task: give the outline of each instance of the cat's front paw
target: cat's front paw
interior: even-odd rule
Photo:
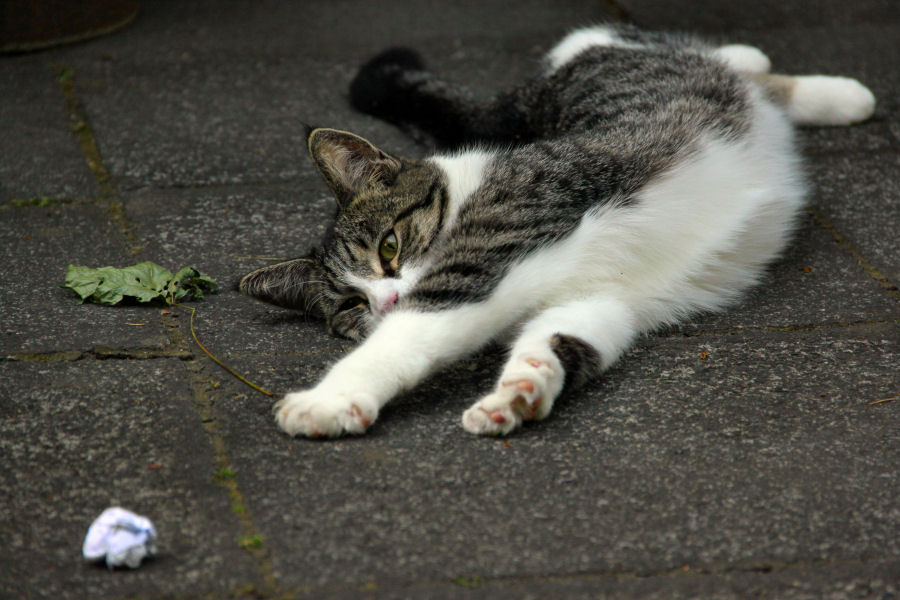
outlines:
[[[366,393],[330,393],[317,389],[288,394],[273,406],[273,410],[279,427],[291,436],[324,437],[334,438],[344,434],[363,434],[378,416],[378,406],[374,397]]]
[[[562,389],[564,377],[562,365],[553,353],[549,352],[531,356],[527,355],[521,356],[511,362],[505,368],[495,392],[479,400],[463,414],[462,423],[464,428],[471,433],[485,435],[506,435],[526,421],[544,419],[550,412],[554,401]]]

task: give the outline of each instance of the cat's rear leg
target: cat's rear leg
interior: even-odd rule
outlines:
[[[462,420],[464,428],[471,433],[494,435],[507,434],[526,421],[543,419],[550,414],[553,404],[565,386],[575,387],[597,375],[612,364],[631,343],[637,333],[631,311],[620,301],[604,297],[576,301],[546,310],[527,324],[512,348],[511,357],[505,366],[494,391],[477,402],[464,413]]]
[[[736,70],[748,73],[768,73],[771,68],[771,61],[762,51],[755,47],[742,44],[729,44],[717,48],[713,51],[713,55],[727,63],[731,67]]]
[[[858,81],[847,77],[818,75],[794,76],[762,73],[751,74],[751,78],[766,92],[770,99],[784,107],[789,117],[795,122],[802,125],[821,125],[832,126],[849,125],[864,121],[874,114],[876,101],[872,92]]]
[[[769,73],[772,64],[767,56],[755,47],[739,44],[720,46],[711,52],[714,56],[728,64],[731,68],[744,73],[764,89],[772,100],[786,108],[788,116],[794,121],[803,125],[849,125],[866,120],[874,113],[875,99],[871,91],[855,79],[845,77],[817,75],[793,76]]]

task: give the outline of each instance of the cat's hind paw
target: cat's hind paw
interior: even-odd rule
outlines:
[[[562,389],[564,374],[560,361],[552,354],[541,357],[521,357],[507,365],[495,392],[479,400],[463,414],[462,421],[463,427],[471,433],[483,435],[505,435],[517,428],[525,421],[542,419],[549,415],[554,401]]]
[[[288,394],[272,407],[279,427],[291,436],[301,436],[323,438],[332,438],[345,434],[363,434],[378,416],[378,407],[374,398],[366,394],[324,394],[314,389],[306,391]]]
[[[799,124],[833,126],[848,125],[864,121],[874,114],[876,100],[871,91],[855,79],[844,77],[816,75],[792,77],[793,84],[788,105],[788,115]]]
[[[730,44],[718,48],[714,51],[714,55],[725,62],[735,70],[751,73],[768,73],[771,69],[771,61],[763,52],[754,47],[742,44]]]

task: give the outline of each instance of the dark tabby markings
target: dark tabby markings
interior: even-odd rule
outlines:
[[[340,243],[347,257],[353,257],[354,253],[349,245],[345,239],[340,239]]]
[[[482,264],[466,261],[459,261],[441,266],[440,272],[446,274],[457,274],[465,276],[489,276],[491,272],[489,268]]]
[[[446,208],[449,202],[449,193],[446,186],[442,185],[440,188],[440,201],[438,207],[439,211],[438,215],[437,224],[422,251],[422,255],[426,254],[443,229],[445,217]]]
[[[487,292],[480,292],[476,290],[458,289],[449,289],[445,286],[435,289],[421,289],[417,288],[412,291],[410,298],[421,301],[423,304],[443,306],[455,305],[465,303],[476,302],[483,299],[487,296]]]
[[[437,198],[435,192],[440,184],[440,182],[436,180],[431,185],[422,200],[406,208],[395,217],[395,222],[401,221],[418,211],[430,208]]]
[[[325,270],[332,280],[337,281],[341,279],[340,275],[341,275],[334,265],[330,264],[330,261],[326,259],[322,261],[322,268]]]
[[[594,347],[579,338],[562,334],[556,334],[551,338],[550,343],[551,348],[562,364],[565,371],[565,386],[570,389],[581,386],[587,381],[592,379],[599,375],[602,369],[601,356]]]

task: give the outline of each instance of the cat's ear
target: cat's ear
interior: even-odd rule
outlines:
[[[317,301],[323,286],[322,268],[314,253],[304,257],[261,268],[248,274],[241,280],[239,288],[242,293],[258,300],[279,306],[303,311],[307,314],[321,316],[323,312]]]
[[[317,128],[310,131],[308,137],[309,151],[318,169],[336,196],[339,206],[343,207],[360,191],[372,185],[388,185],[394,180],[402,165],[401,161],[385,153],[366,140],[351,133],[332,129]]]

